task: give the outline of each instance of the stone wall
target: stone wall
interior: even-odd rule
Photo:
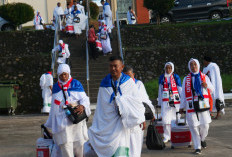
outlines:
[[[219,24],[209,25],[205,24],[199,25],[185,25],[149,26],[144,25],[138,26],[128,26],[122,29],[122,39],[124,50],[125,59],[125,63],[133,66],[137,75],[137,78],[146,81],[156,78],[163,73],[164,64],[168,61],[172,61],[175,65],[175,72],[181,75],[186,75],[189,71],[187,65],[190,58],[197,58],[201,63],[201,70],[203,65],[202,65],[204,54],[212,57],[214,61],[218,64],[223,74],[228,73],[232,74],[232,63],[231,65],[232,57],[232,35],[232,27],[231,23],[226,23],[224,24]]]
[[[41,75],[50,69],[51,61],[51,50],[53,46],[54,32],[52,31],[29,31],[25,32],[24,31],[20,32],[0,32],[0,72],[1,70],[0,80],[5,82],[10,81],[15,81],[19,83],[18,100],[18,105],[17,112],[23,113],[32,112],[38,112],[42,106],[41,90],[39,84],[39,80]]]

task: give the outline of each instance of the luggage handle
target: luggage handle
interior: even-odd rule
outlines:
[[[159,108],[161,108],[161,106],[156,105],[156,114],[157,116],[156,121],[158,121],[159,121],[158,116],[158,112],[159,114],[158,109]],[[156,123],[157,123],[158,122],[156,122]]]
[[[183,124],[179,125],[178,124],[178,114],[180,114],[180,112],[176,112],[176,124],[177,126],[181,126]],[[186,112],[181,112],[185,115],[184,118],[184,125],[186,125]]]

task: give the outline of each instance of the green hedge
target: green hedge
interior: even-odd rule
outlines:
[[[5,19],[6,20],[11,22],[17,26],[18,26],[29,21],[33,20],[34,16],[34,11],[33,7],[27,4],[23,3],[11,3],[9,4],[8,4],[0,6],[0,13],[1,17]]]

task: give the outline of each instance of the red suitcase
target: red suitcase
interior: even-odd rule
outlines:
[[[172,125],[171,130],[171,148],[174,149],[176,147],[188,146],[190,149],[192,142],[191,137],[191,133],[189,129],[189,127],[186,123],[186,115],[184,119],[185,120],[181,119],[184,122],[180,123],[177,122],[181,120],[178,118],[179,111],[178,113],[177,111],[176,116],[176,123]]]

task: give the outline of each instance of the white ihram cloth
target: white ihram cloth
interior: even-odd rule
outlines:
[[[80,14],[85,14],[84,6],[83,6],[79,4],[75,5],[77,6],[77,9],[82,13]],[[73,11],[75,6],[74,4],[71,9]]]
[[[145,121],[144,113],[145,109],[140,98],[138,90],[133,80],[131,78],[119,86],[122,93],[121,97],[118,91],[116,98],[111,103],[109,102],[111,95],[113,91],[112,87],[100,87],[99,90],[98,97],[97,106],[93,120],[92,126],[89,129],[88,133],[90,142],[93,148],[99,157],[110,157],[115,154],[116,150],[120,147],[130,147],[130,129],[137,126]],[[115,104],[114,101],[118,105],[121,118],[118,114],[115,108]],[[134,143],[135,145],[138,143]]]
[[[68,9],[67,7],[64,12],[64,13],[67,19],[68,16],[71,16],[72,9],[70,8]]]
[[[130,136],[130,156],[133,157],[140,157],[141,155],[142,148],[143,142],[143,138],[144,132],[140,126],[141,125],[138,125],[131,129]],[[139,80],[135,80],[136,86],[137,86],[139,91],[140,97],[142,100],[142,102],[144,102],[148,104],[151,109],[153,113],[154,114],[155,114],[155,110],[154,107],[149,99],[149,96],[148,96],[145,88],[143,82]]]
[[[53,14],[53,16],[56,18],[59,16],[64,14],[64,12],[62,8],[63,7],[58,7],[58,6],[54,9]]]
[[[217,112],[215,104],[216,104],[216,99],[219,99],[224,102],[224,96],[223,92],[222,81],[220,73],[220,70],[217,64],[211,62],[208,66],[203,69],[203,72],[205,75],[206,73],[209,78],[211,82],[214,87],[214,91],[211,96],[212,96],[213,102],[213,110],[211,111],[216,112]],[[224,109],[222,111],[224,114]]]
[[[55,17],[55,20],[59,20],[57,19],[61,16],[59,15],[64,15],[64,11],[63,11],[62,7],[58,7],[58,6],[54,9],[53,13],[53,17]],[[61,17],[59,22],[60,28],[61,31],[62,29],[62,22]]]
[[[50,86],[53,86],[53,78],[51,74],[46,73],[44,74],[40,77],[40,85],[42,90],[43,106],[42,113],[49,113],[51,108],[52,94],[52,90],[51,92]]]
[[[86,16],[84,15],[83,15],[79,13],[76,15],[80,18],[80,22],[78,23],[73,22],[74,29],[74,33],[80,35],[82,32],[82,28],[84,24],[83,18],[84,20],[83,16]],[[75,15],[73,14],[71,15],[72,21],[74,19]]]
[[[62,52],[61,52],[58,54],[62,56],[63,57],[58,57],[57,61],[59,64],[63,64],[66,63],[66,58],[69,58],[70,56],[70,52],[68,48],[68,44],[65,44],[65,47],[63,51],[62,49]],[[54,53],[60,50],[60,45],[58,45],[53,49],[52,50],[53,54]],[[64,52],[66,54],[62,54],[62,53],[64,50]]]
[[[133,17],[135,18],[133,14],[129,11],[128,10],[127,15],[128,24],[136,24],[136,20],[132,20],[132,16]]]

